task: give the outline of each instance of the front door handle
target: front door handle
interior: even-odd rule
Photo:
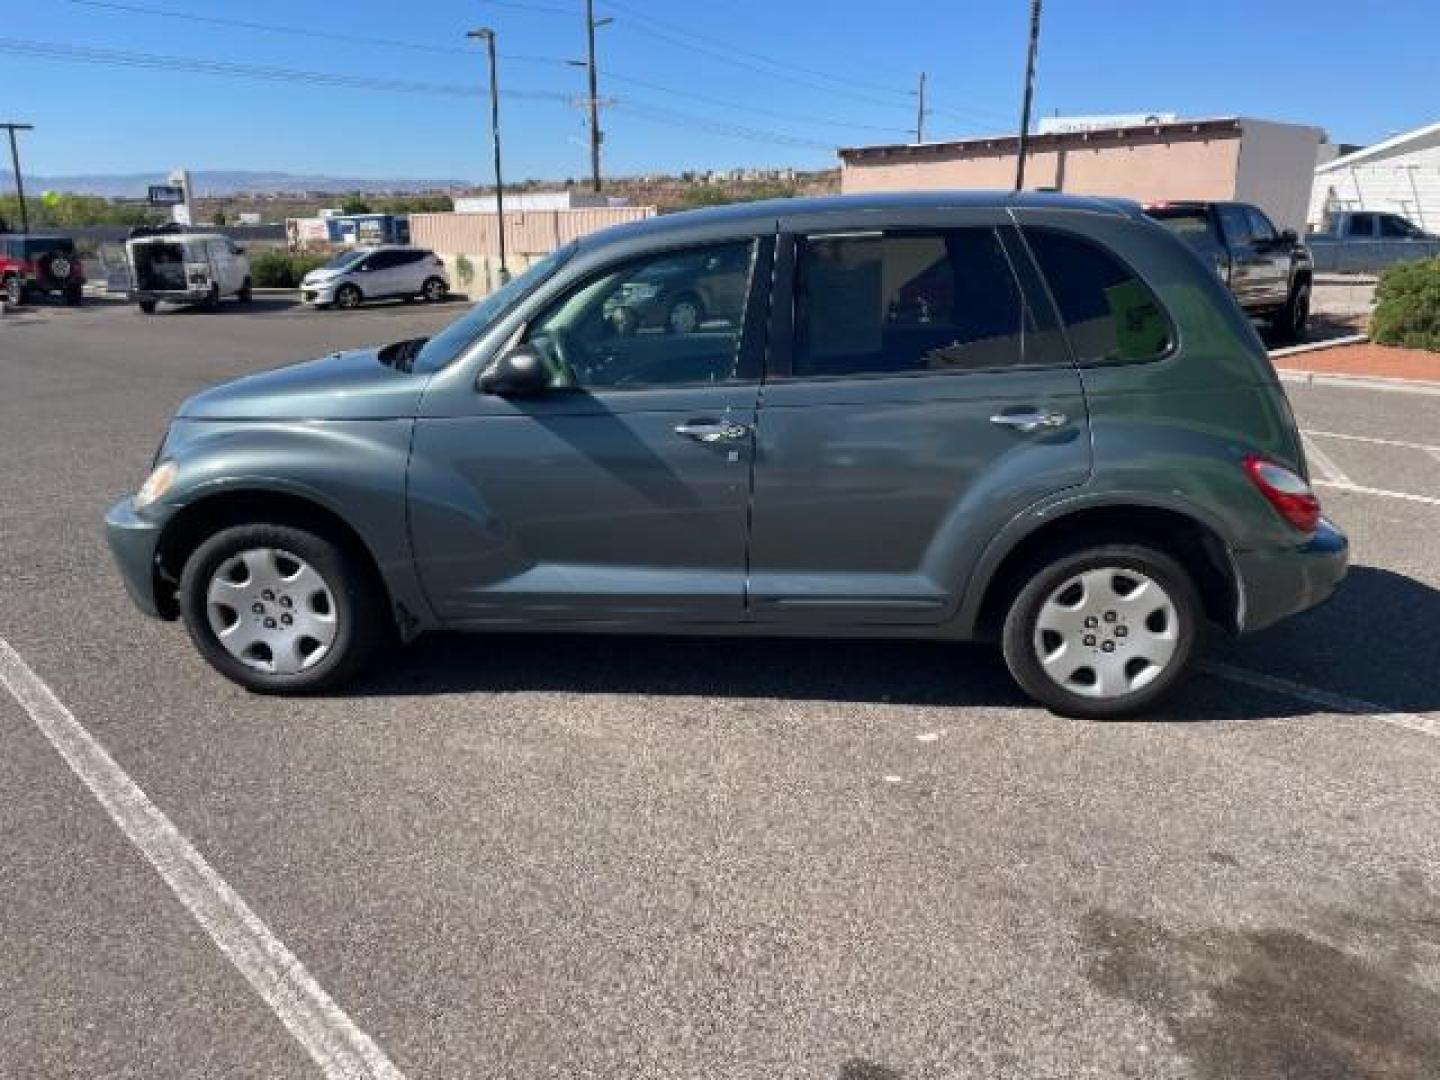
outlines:
[[[678,434],[703,443],[715,443],[725,441],[737,441],[746,438],[751,430],[748,425],[732,421],[693,420],[676,425],[673,430]]]
[[[1041,411],[1021,412],[996,414],[989,419],[991,423],[1014,428],[1027,433],[1043,429],[1059,428],[1067,422],[1066,414],[1051,410]]]

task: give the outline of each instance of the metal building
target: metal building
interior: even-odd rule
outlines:
[[[1327,161],[1316,167],[1308,217],[1310,226],[1325,228],[1327,215],[1336,210],[1365,210],[1398,213],[1429,232],[1440,232],[1440,121]]]

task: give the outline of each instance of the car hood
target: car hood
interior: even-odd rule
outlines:
[[[348,351],[244,377],[207,390],[186,400],[177,414],[177,418],[209,420],[307,420],[385,419],[415,416],[428,375],[398,370],[381,359],[382,348],[368,348]]]

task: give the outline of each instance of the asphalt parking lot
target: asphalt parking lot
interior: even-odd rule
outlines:
[[[0,693],[0,1077],[689,1077],[914,1080],[933,1077],[1422,1078],[1440,1073],[1440,394],[1290,384],[1327,511],[1351,533],[1356,567],[1332,603],[1251,640],[1214,643],[1210,664],[1162,717],[1119,725],[1064,721],[1024,702],[989,649],[916,644],[489,638],[426,640],[341,696],[289,700],[252,697],[209,672],[177,626],[142,619],[125,596],[98,527],[105,506],[140,482],[175,405],[206,383],[333,349],[430,333],[462,309],[414,305],[322,314],[266,299],[252,308],[142,316],[121,305],[29,309],[0,321],[0,665],[13,693]],[[69,723],[94,740],[143,796],[66,763],[56,746],[87,753]],[[263,932],[206,908],[205,894],[239,897]]]

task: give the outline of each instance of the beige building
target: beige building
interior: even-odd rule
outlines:
[[[1026,168],[1026,188],[1122,197],[1144,202],[1181,199],[1238,200],[1260,205],[1280,227],[1303,231],[1322,132],[1319,128],[1243,118],[1227,118],[1168,121],[1038,134],[1031,139]],[[1003,136],[930,143],[841,148],[842,189],[845,193],[946,188],[1010,189],[1015,183],[1018,137]]]

